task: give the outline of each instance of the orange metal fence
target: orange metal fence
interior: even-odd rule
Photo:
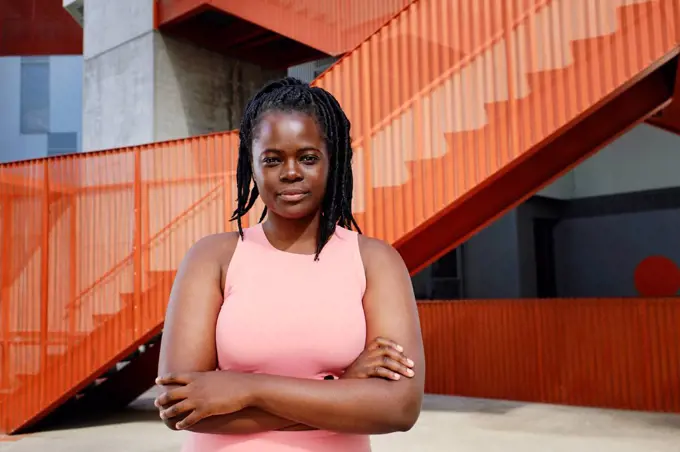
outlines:
[[[468,300],[462,301],[420,302],[419,307],[427,360],[426,390],[431,393],[624,409],[680,412],[680,298],[656,299],[621,298],[613,299]]]
[[[0,260],[1,289],[0,307],[0,431],[6,431],[71,394],[93,374],[105,370],[148,335],[157,333],[162,325],[169,285],[183,255],[199,237],[234,228],[229,219],[235,194],[230,165],[225,157],[236,143],[234,133],[223,136],[162,144],[110,152],[74,155],[0,166],[0,240],[3,250]]]

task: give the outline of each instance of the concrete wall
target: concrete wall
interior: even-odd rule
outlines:
[[[239,127],[244,107],[252,95],[267,82],[285,75],[285,71],[264,70],[253,64],[228,58],[216,53],[199,48],[188,42],[182,41],[155,32],[154,37],[155,71],[154,125],[156,140],[165,140],[235,129]]]
[[[153,29],[153,0],[89,0],[85,2],[84,53],[85,62],[84,91],[84,150],[111,149],[235,129],[239,123],[243,107],[252,94],[267,81],[285,75],[285,71],[266,71],[254,65],[235,60],[159,33]]]
[[[655,255],[665,256],[680,265],[680,208],[660,208],[655,210],[623,194],[617,201],[602,198],[602,210],[606,210],[608,204],[625,204],[629,198],[632,212],[609,214],[596,213],[582,216],[570,217],[575,212],[583,213],[577,204],[579,200],[568,202],[556,202],[539,198],[533,198],[507,214],[468,240],[463,246],[463,267],[465,298],[479,299],[488,298],[533,298],[538,296],[534,235],[534,220],[542,218],[558,219],[554,232],[555,272],[558,297],[595,297],[638,296],[634,283],[634,271],[644,258]],[[420,276],[416,283],[425,287],[428,283],[427,276]]]
[[[680,137],[676,135],[646,124],[640,124],[604,148],[538,194],[557,199],[574,199],[673,187],[680,185],[678,170],[680,166]]]
[[[339,57],[328,57],[322,59],[297,65],[289,68],[286,75],[297,78],[308,83],[310,83],[321,73],[330,67],[333,63],[339,59]]]
[[[633,278],[635,269],[642,260],[651,255],[664,255],[680,265],[680,208],[594,217],[577,218],[562,220],[555,229],[555,239],[558,294],[563,297],[626,296],[637,296]]]
[[[47,90],[49,91],[49,127],[47,133],[35,134],[22,134],[20,126],[21,114],[21,69],[22,57],[0,57],[0,162],[16,161],[44,157],[48,155],[48,133],[76,133],[76,150],[81,151],[82,113],[82,83],[83,65],[81,56],[52,56],[43,58],[49,65],[49,77]]]
[[[516,298],[521,291],[520,268],[520,255],[517,224],[517,210],[512,210],[495,222],[469,239],[463,246],[463,269],[465,293],[465,298]]]

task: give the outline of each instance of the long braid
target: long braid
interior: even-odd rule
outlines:
[[[258,187],[253,183],[252,164],[252,149],[253,133],[263,115],[272,111],[294,111],[309,114],[315,118],[320,127],[325,139],[330,159],[330,166],[326,191],[321,207],[319,229],[315,257],[317,261],[324,246],[335,231],[336,225],[350,229],[361,231],[351,212],[351,205],[353,193],[352,156],[350,133],[351,125],[339,103],[330,93],[319,87],[312,87],[294,78],[288,77],[265,85],[249,102],[244,113],[239,134],[240,143],[237,170],[237,207],[231,219],[237,221],[239,232],[243,239],[243,230],[241,220],[253,206],[259,195]],[[267,211],[266,206],[259,221],[265,218]]]

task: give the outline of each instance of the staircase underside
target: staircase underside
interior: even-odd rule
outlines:
[[[330,56],[338,56],[353,49],[414,0],[183,0],[163,0],[157,2],[156,25],[163,32],[186,39],[203,47],[229,56],[258,64],[267,69],[284,69],[290,66]]]
[[[674,93],[674,99],[667,107],[651,117],[646,121],[650,124],[676,134],[680,134],[680,62],[677,69]]]
[[[97,380],[88,382],[88,386],[82,389],[80,396],[76,398],[71,398],[51,412],[22,431],[26,433],[34,431],[39,431],[57,426],[62,423],[87,422],[91,422],[94,416],[109,416],[113,410],[122,410],[153,386],[157,375],[160,346],[160,341],[156,340],[146,345],[146,349],[142,352],[133,352],[129,360],[120,370],[104,375],[101,382]]]
[[[320,59],[329,56],[326,53],[265,28],[232,15],[210,6],[205,6],[192,10],[190,14],[182,16],[180,20],[175,20],[160,24],[159,29],[167,35],[190,41],[199,47],[207,49],[236,59],[253,63],[267,69],[282,69],[309,61]]]

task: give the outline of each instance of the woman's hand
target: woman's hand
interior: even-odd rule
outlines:
[[[158,396],[153,404],[160,409],[160,417],[165,420],[182,416],[187,416],[176,424],[177,429],[187,429],[201,420],[211,416],[235,413],[245,408],[249,405],[252,394],[246,377],[242,374],[226,371],[211,371],[207,372],[194,372],[160,377],[155,380],[157,385],[180,385]]]
[[[339,379],[361,379],[377,377],[393,380],[398,380],[403,376],[410,378],[415,374],[411,368],[414,363],[403,354],[403,348],[393,341],[379,337],[371,342],[343,374]],[[280,431],[305,431],[313,429],[303,424],[296,424],[291,426],[280,429]]]
[[[350,366],[340,378],[343,379],[357,379],[377,377],[392,380],[398,380],[403,376],[411,379],[415,374],[412,368],[414,364],[413,361],[406,357],[403,352],[403,347],[391,340],[377,336],[365,349]]]

